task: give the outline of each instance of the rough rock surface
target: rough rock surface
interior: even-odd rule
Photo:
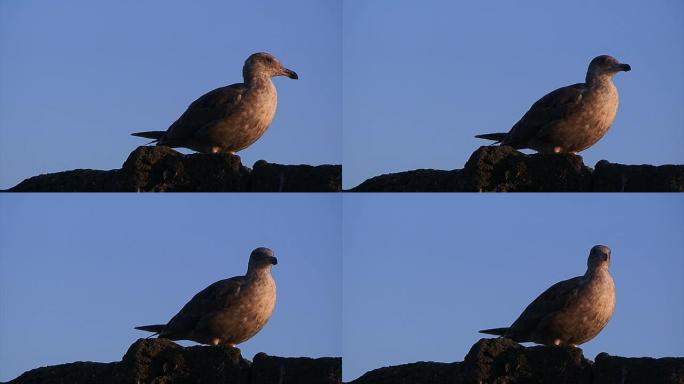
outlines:
[[[660,166],[644,165],[628,165],[614,164],[602,159],[596,165],[593,174],[593,180],[592,191],[615,192],[645,192],[649,191],[680,192],[684,191],[684,165],[664,165]]]
[[[260,353],[254,356],[251,372],[251,379],[250,384],[295,383],[341,383],[342,371],[342,359],[330,357],[320,358],[315,359],[302,357],[296,358],[285,358],[266,355],[265,353]]]
[[[442,384],[461,383],[458,381],[461,374],[462,363],[458,362],[452,363],[424,362],[418,362],[403,365],[380,368],[370,371],[353,381],[349,384],[432,384]]]
[[[253,170],[243,166],[239,156],[227,154],[197,154],[184,155],[170,148],[162,146],[142,146],[133,151],[120,169],[107,171],[82,169],[42,175],[27,179],[9,190],[19,192],[137,192],[146,191],[187,192],[240,192],[263,191],[298,192],[336,192],[341,190],[341,165],[287,165],[271,164],[261,160],[256,163]]]
[[[509,383],[606,384],[610,383],[633,384],[680,384],[684,383],[684,358],[634,358],[614,357],[603,353],[598,355],[594,363],[583,356],[581,349],[573,347],[553,347],[543,346],[525,347],[505,338],[497,339],[482,339],[472,346],[463,362],[446,363],[422,362],[382,368],[368,372],[350,383],[353,384],[412,384]]]
[[[579,192],[602,191],[644,192],[684,192],[684,165],[664,165],[660,166],[615,164],[604,160],[598,162],[593,170],[585,165],[581,157],[573,154],[538,154],[526,155],[508,146],[484,146],[475,151],[462,169],[448,171],[442,170],[416,170],[378,176],[367,180],[351,190],[353,192],[481,192],[486,191],[507,192]]]
[[[256,192],[285,192],[289,191],[306,192],[331,191],[341,191],[341,166],[337,165],[322,165],[318,166],[302,165],[282,165],[269,163],[263,160],[259,160],[254,165],[251,174],[251,186],[250,190]]]
[[[671,357],[655,359],[646,357],[636,358],[631,358],[611,356],[606,353],[600,353],[596,358],[593,367],[593,371],[594,383],[618,384],[627,383],[676,383],[680,384],[684,383],[684,358],[675,358]]]
[[[183,347],[164,339],[138,339],[127,351],[121,362],[108,363],[80,362],[39,368],[28,371],[8,383],[15,384],[83,384],[192,383],[260,384],[267,383],[296,384],[341,384],[341,358],[286,358],[269,356],[261,353],[256,355],[253,363],[241,357],[240,349],[225,347],[201,346]]]

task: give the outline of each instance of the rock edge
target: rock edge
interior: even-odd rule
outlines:
[[[121,361],[112,363],[80,362],[37,368],[24,373],[6,384],[76,384],[199,383],[262,384],[280,383],[285,384],[309,383],[314,384],[341,384],[341,358],[328,357],[314,358],[298,357],[298,358],[270,356],[263,353],[257,354],[251,362],[242,357],[239,349],[227,347],[201,346],[183,347],[164,339],[139,339],[131,345]]]
[[[447,363],[429,362],[420,362],[371,370],[349,384],[410,384],[513,383],[598,384],[684,384],[684,357],[670,357],[657,359],[648,357],[632,358],[613,356],[603,353],[599,354],[593,362],[584,357],[581,349],[574,347],[555,347],[543,346],[525,347],[509,339],[500,338],[496,339],[481,339],[472,347],[462,362]]]
[[[447,170],[424,169],[387,174],[371,178],[348,191],[353,192],[684,192],[684,165],[623,165],[600,160],[593,170],[585,165],[581,156],[573,154],[538,154],[526,155],[508,146],[483,146],[474,152],[466,163],[463,169]]]
[[[141,146],[132,152],[124,163],[121,169],[109,170],[100,170],[80,169],[41,175],[29,178],[8,190],[13,192],[259,192],[341,192],[342,165],[285,165],[269,163],[263,160],[257,161],[252,169],[243,166],[239,156],[227,154],[197,154],[184,155],[170,148],[162,146]]]

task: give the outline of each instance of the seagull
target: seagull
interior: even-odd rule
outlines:
[[[511,129],[508,133],[494,133],[477,135],[476,138],[492,140],[517,149],[528,148],[541,153],[577,153],[590,147],[600,140],[610,128],[616,116],[619,103],[618,91],[613,82],[613,76],[620,71],[631,71],[631,65],[623,64],[609,55],[602,55],[594,58],[589,65],[585,82],[559,88],[539,99]]]
[[[480,333],[499,335],[520,342],[534,342],[540,344],[560,346],[576,346],[591,340],[606,326],[614,311],[616,300],[616,292],[614,282],[609,270],[611,251],[606,245],[596,245],[591,249],[588,259],[588,269],[584,275],[556,283],[545,291],[530,304],[510,327],[479,330]]]
[[[251,54],[245,62],[243,68],[244,83],[233,84],[212,90],[194,101],[180,117],[165,131],[151,131],[134,133],[131,135],[152,139],[155,144],[171,147],[183,147],[204,153],[234,153],[248,147],[258,140],[268,129],[275,115],[277,107],[277,92],[271,77],[278,76],[286,76],[292,79],[298,79],[298,75],[293,71],[284,67],[273,55],[263,52]]]
[[[173,340],[189,340],[208,345],[226,345],[232,347],[249,339],[259,332],[269,320],[274,310],[276,302],[276,285],[271,273],[271,267],[278,262],[271,249],[261,247],[253,250],[250,256],[246,275],[217,281],[195,295],[168,323],[135,327],[135,329],[156,333],[158,337]]]

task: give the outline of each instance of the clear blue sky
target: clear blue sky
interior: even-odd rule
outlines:
[[[120,167],[132,150],[147,141],[128,135],[134,131],[165,130],[197,97],[214,88],[242,81],[241,69],[244,61],[252,52],[265,51],[273,53],[287,66],[301,75],[298,81],[280,77],[275,80],[279,93],[279,109],[271,128],[256,144],[239,153],[247,167],[259,159],[288,164],[341,163],[341,22],[341,2],[337,0],[302,0],[295,3],[276,1],[210,1],[196,2],[155,0],[142,2],[129,0],[101,2],[74,0],[56,2],[47,0],[0,1],[0,188],[7,188],[35,174],[78,168],[110,169]]]
[[[132,328],[137,325],[166,322],[196,293],[214,281],[245,273],[250,250],[261,245],[272,248],[280,261],[272,270],[278,286],[279,298],[274,315],[264,329],[252,339],[240,345],[244,357],[251,359],[258,351],[281,356],[341,356],[341,198],[330,195],[214,195],[198,194],[141,196],[137,195],[4,195],[0,196],[0,344],[0,381],[12,379],[23,371],[41,366],[86,360],[105,362],[120,360],[131,343],[149,334]]]
[[[601,159],[630,164],[684,163],[684,43],[684,2],[676,0],[650,2],[629,0],[551,2],[542,0],[520,1],[457,2],[445,0],[410,1],[406,0],[345,0],[343,4],[343,116],[344,187],[350,188],[375,175],[417,168],[460,169],[473,151],[489,142],[473,138],[475,134],[509,130],[537,99],[556,88],[584,81],[587,65],[596,55],[609,54],[632,66],[632,72],[618,74],[615,80],[621,96],[621,107],[612,129],[598,144],[582,153],[586,163],[592,167]]]
[[[485,335],[476,332],[481,329],[508,326],[537,295],[554,283],[585,273],[589,249],[597,243],[612,247],[612,271],[617,287],[617,306],[614,316],[602,333],[582,346],[586,357],[593,359],[600,351],[623,356],[684,356],[684,322],[684,199],[679,195],[523,194],[519,195],[427,194],[395,194],[347,195],[343,203],[343,357],[344,380],[352,380],[370,369],[418,361],[461,361],[472,345]]]

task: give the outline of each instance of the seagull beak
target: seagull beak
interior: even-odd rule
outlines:
[[[629,71],[631,70],[631,66],[628,64],[619,64],[618,66],[619,70],[624,71]]]
[[[276,257],[271,257],[270,260],[272,265],[277,265],[278,262]]]
[[[282,67],[279,73],[281,75],[288,77],[292,79],[298,79],[298,77],[297,73],[289,69]]]

